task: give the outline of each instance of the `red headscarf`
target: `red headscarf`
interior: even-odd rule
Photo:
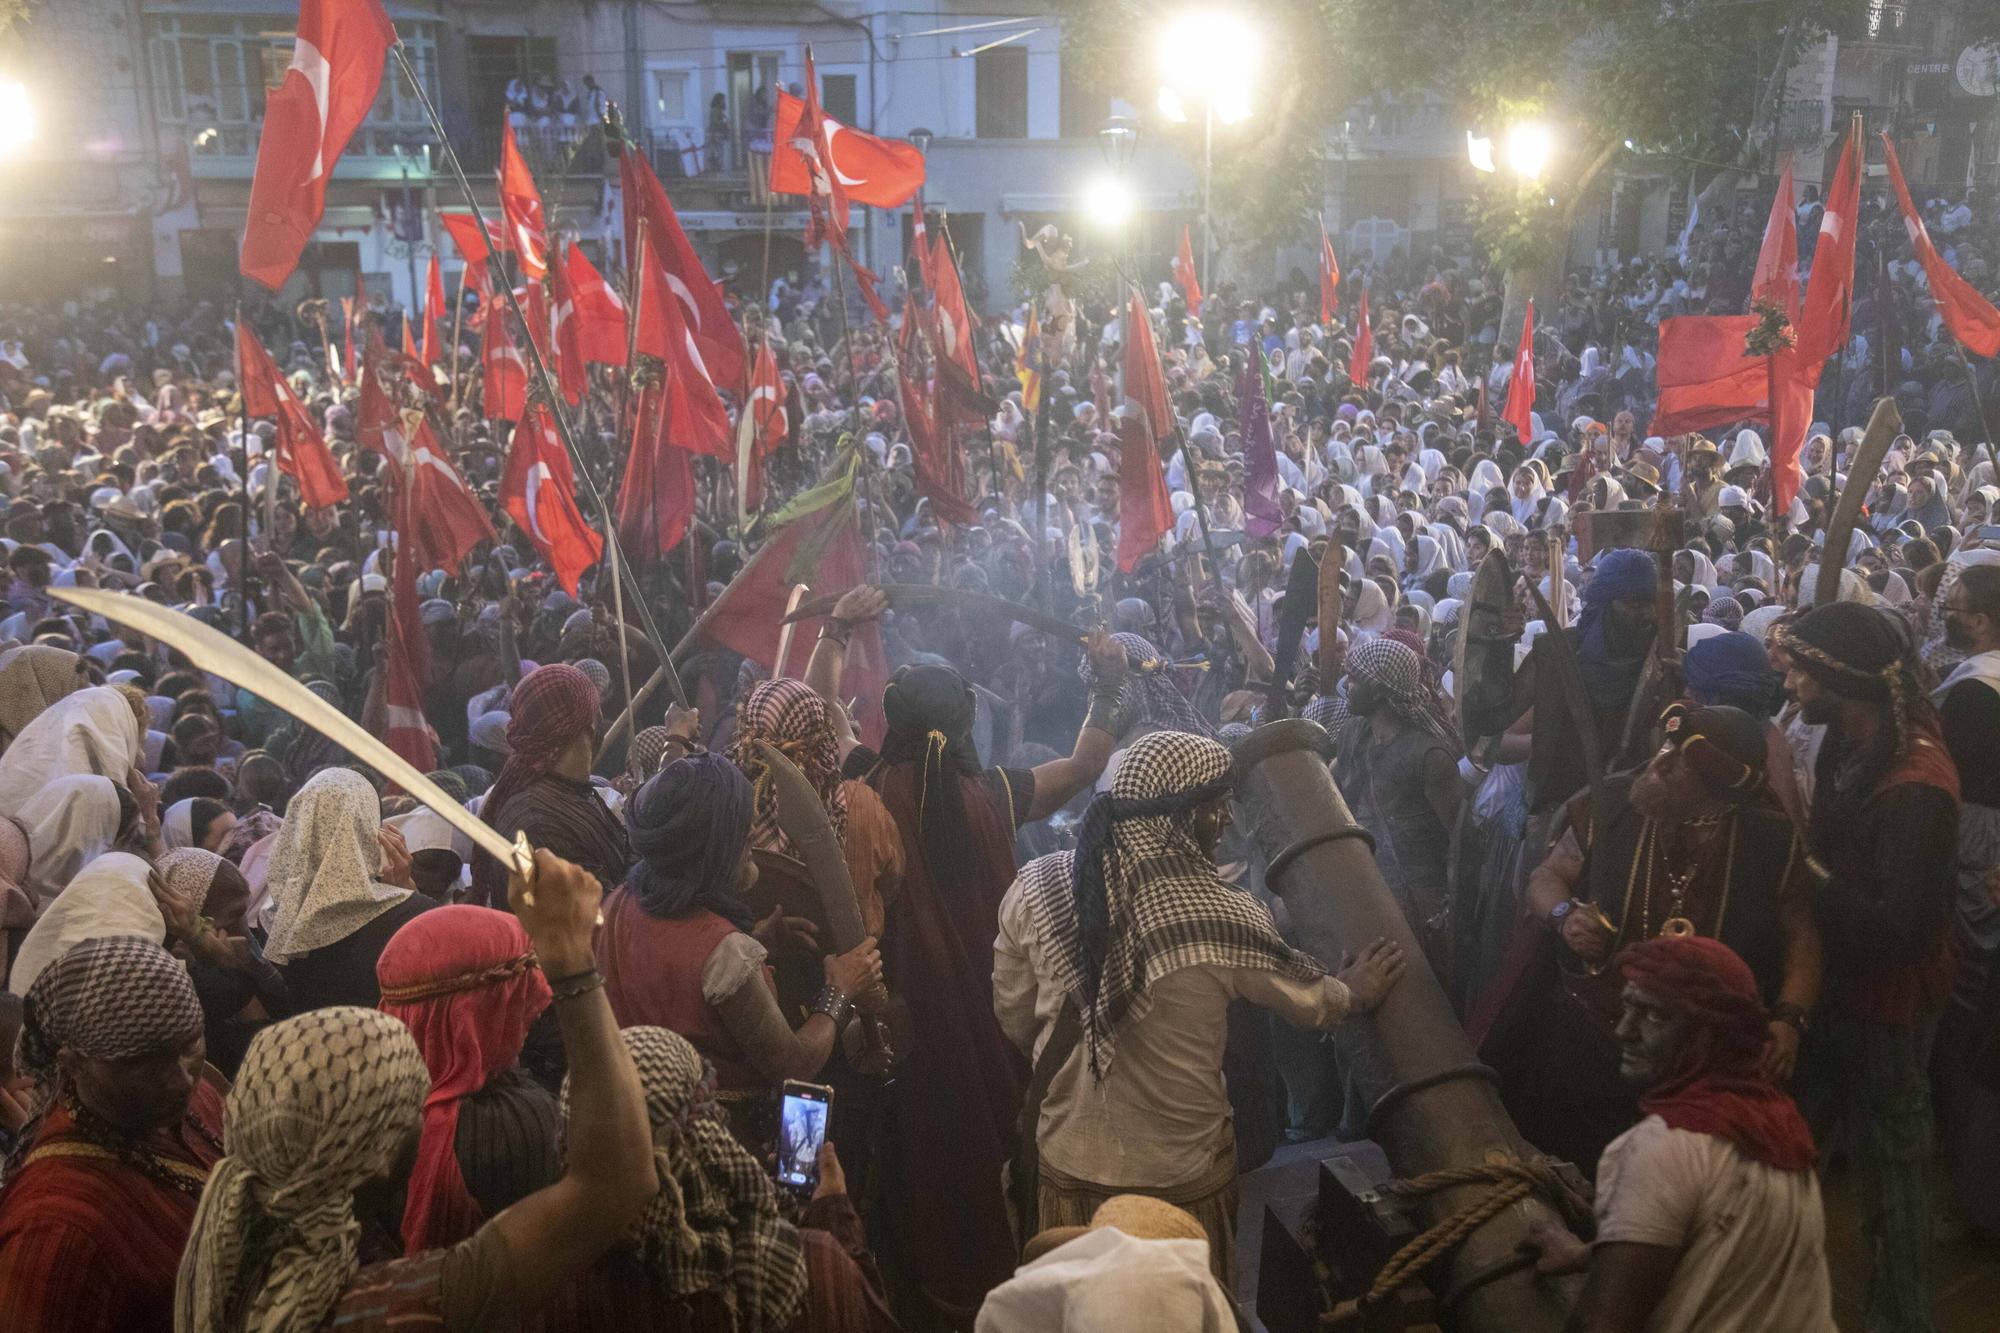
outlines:
[[[551,1002],[551,991],[535,960],[528,935],[511,914],[477,906],[449,904],[413,918],[395,934],[376,962],[383,1012],[402,1021],[412,1033],[431,1075],[432,1085],[424,1106],[421,1143],[408,1183],[402,1236],[408,1253],[443,1247],[470,1237],[483,1219],[459,1169],[454,1146],[461,1098],[478,1091],[517,1062],[531,1024]]]
[[[522,678],[511,694],[507,729],[508,755],[481,807],[482,816],[508,838],[516,831],[494,823],[512,796],[543,776],[558,757],[579,735],[590,736],[600,709],[600,695],[594,683],[581,670],[564,662],[539,667]],[[474,897],[488,903],[505,905],[506,869],[490,854],[476,853],[473,865]]]
[[[1768,1036],[1767,1022],[1749,966],[1718,940],[1697,936],[1661,937],[1627,948],[1618,959],[1624,979],[1690,1021],[1691,1030],[1676,1072],[1644,1093],[1638,1102],[1643,1113],[1659,1115],[1670,1127],[1722,1137],[1750,1157],[1781,1170],[1800,1171],[1812,1168],[1817,1156],[1809,1129],[1790,1096],[1767,1079],[1760,1064]]]

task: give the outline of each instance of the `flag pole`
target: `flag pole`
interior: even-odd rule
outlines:
[[[607,546],[613,549],[613,566],[629,580],[644,631],[667,671],[670,685],[678,701],[685,707],[688,699],[674,670],[645,596],[630,568],[619,560],[615,518],[577,442],[561,396],[510,282],[499,283],[510,308],[526,334],[526,352],[561,440],[573,459],[575,472],[591,502],[603,518]],[[441,145],[446,165],[456,182],[482,235],[490,236],[480,204],[442,122],[399,36],[390,48]]]
[[[248,448],[250,426],[247,399],[247,384],[239,350],[237,372],[240,412],[239,454],[241,471],[240,478],[239,525],[242,550],[239,569],[241,588],[240,625],[244,643],[250,642],[250,624],[249,571],[250,567],[249,514],[251,503],[249,484],[250,470]],[[244,318],[240,299],[236,311],[239,347]]]
[[[455,408],[461,401],[459,384],[460,358],[464,304],[470,269],[470,263],[461,268],[461,279],[453,317],[450,398]]]
[[[1963,343],[1953,334],[1952,341],[1960,364],[1966,375],[1969,389],[1972,395],[1989,448],[2000,447],[2000,440],[1996,440],[1991,419],[1988,414],[1983,396],[1980,391],[1975,372]]]

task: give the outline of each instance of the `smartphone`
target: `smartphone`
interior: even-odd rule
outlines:
[[[826,1137],[833,1090],[829,1086],[789,1080],[783,1086],[776,1155],[776,1178],[779,1185],[808,1195],[816,1189],[819,1177],[818,1158]]]
[[[2000,525],[1983,525],[1975,529],[1974,536],[1979,540],[1989,542],[2000,543]]]

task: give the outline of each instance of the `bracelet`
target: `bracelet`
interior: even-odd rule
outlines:
[[[1116,737],[1120,731],[1119,722],[1124,695],[1123,688],[1107,689],[1100,686],[1091,691],[1085,719],[1082,724],[1084,728],[1096,728]]]
[[[606,978],[593,966],[583,972],[550,981],[552,1001],[557,1003],[578,998],[604,986]]]
[[[818,637],[820,641],[831,641],[843,649],[847,648],[855,627],[850,623],[830,621],[822,625]]]
[[[832,984],[827,984],[820,989],[809,1007],[809,1012],[824,1014],[831,1019],[837,1030],[843,1027],[853,1011],[853,1005],[844,993]]]
[[[1771,1021],[1782,1022],[1793,1027],[1802,1038],[1808,1029],[1808,1016],[1806,1010],[1798,1004],[1789,1002],[1781,1002],[1770,1010]]]

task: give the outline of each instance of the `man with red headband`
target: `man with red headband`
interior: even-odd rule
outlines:
[[[1660,716],[1664,744],[1644,767],[1612,776],[1569,803],[1556,845],[1530,876],[1524,911],[1545,929],[1539,955],[1526,966],[1487,1034],[1481,1054],[1501,1073],[1508,1107],[1530,1142],[1589,1171],[1607,1144],[1638,1117],[1633,1095],[1618,1075],[1619,980],[1608,962],[1621,948],[1663,936],[1690,935],[1721,940],[1745,961],[1769,1010],[1767,1071],[1780,1085],[1789,1080],[1820,982],[1820,942],[1810,909],[1817,875],[1794,826],[1765,783],[1766,740],[1761,722],[1737,708],[1675,702]]]
[[[1543,1273],[1589,1272],[1569,1326],[1574,1329],[1720,1333],[1781,1328],[1797,1333],[1834,1333],[1822,1209],[1812,1137],[1795,1104],[1764,1071],[1768,1018],[1748,964],[1719,941],[1689,935],[1656,938],[1625,950],[1616,961],[1623,979],[1620,1074],[1638,1090],[1642,1120],[1607,1147],[1597,1171],[1595,1243],[1588,1246],[1551,1221],[1532,1230]]]

